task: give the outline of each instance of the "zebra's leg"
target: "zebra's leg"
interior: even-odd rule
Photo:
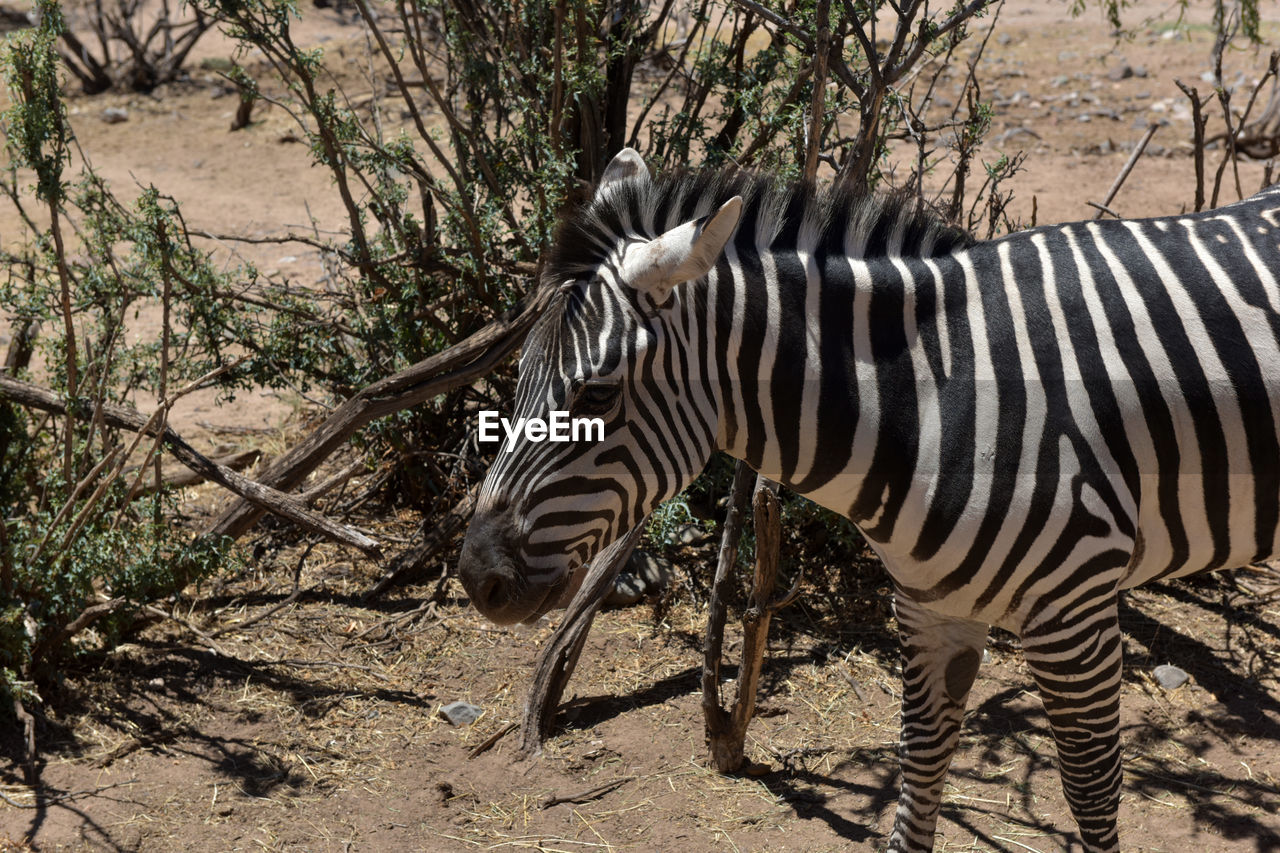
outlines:
[[[968,693],[977,674],[988,629],[985,623],[946,617],[929,611],[900,592],[895,595],[895,613],[899,623],[903,667],[902,726],[900,745],[901,789],[889,851],[932,851],[944,780],[955,749]]]
[[[1085,848],[1093,852],[1118,850],[1117,816],[1122,775],[1119,742],[1120,689],[1122,670],[1122,644],[1117,615],[1117,603],[1113,593],[1107,601],[1095,601],[1093,607],[1078,608],[1074,617],[1053,619],[1051,624],[1023,635],[1025,656],[1039,688],[1056,742],[1061,779],[1066,799],[1077,822]]]

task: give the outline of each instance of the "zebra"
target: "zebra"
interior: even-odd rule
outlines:
[[[569,597],[591,558],[690,483],[717,448],[855,522],[892,577],[902,659],[901,786],[889,850],[931,850],[943,786],[990,625],[1018,634],[1054,734],[1063,791],[1088,851],[1118,850],[1120,656],[1118,592],[1145,582],[1245,564],[1276,554],[1280,524],[1280,186],[1215,211],[1153,219],[1093,221],[1041,227],[981,242],[907,202],[779,181],[737,169],[685,170],[653,177],[638,153],[626,148],[611,161],[587,205],[562,223],[540,285],[556,291],[521,352],[514,412],[525,417],[561,410],[605,420],[605,439],[596,443],[526,443],[497,457],[483,483],[459,560],[459,576],[478,611],[499,624],[534,620]]]

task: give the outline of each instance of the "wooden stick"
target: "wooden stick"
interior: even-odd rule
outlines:
[[[382,559],[380,548],[374,540],[344,525],[340,525],[308,509],[295,498],[247,478],[223,466],[218,465],[198,452],[170,427],[166,426],[161,430],[149,419],[131,407],[105,402],[101,405],[103,421],[115,427],[160,436],[173,455],[186,466],[251,503],[262,512],[270,511],[309,531],[354,547],[374,559]],[[66,404],[56,393],[0,373],[0,398],[21,405],[57,414],[65,414]]]
[[[773,614],[792,600],[798,589],[799,579],[783,599],[773,599],[780,549],[780,521],[779,502],[774,490],[776,486],[761,480],[754,495],[754,515],[756,542],[756,559],[750,607],[743,616],[743,649],[736,696],[731,710],[726,712],[717,700],[713,713],[707,713],[708,746],[713,766],[722,773],[732,773],[741,770],[745,763],[745,735],[755,709],[756,699],[767,643],[768,628]],[[707,710],[707,698],[704,692],[704,710]]]
[[[1092,205],[1099,209],[1094,218],[1095,220],[1100,219],[1105,212],[1110,212],[1109,207],[1159,126],[1153,122],[1148,128],[1133,150],[1125,165],[1117,176],[1103,202],[1099,205]]]
[[[1189,87],[1176,78],[1174,82],[1178,87],[1191,102],[1193,126],[1193,148],[1196,179],[1196,186],[1194,208],[1194,212],[1200,212],[1204,206],[1204,170],[1205,122],[1202,112],[1203,105],[1198,96],[1198,91],[1193,87]]]
[[[521,730],[521,754],[530,757],[541,753],[543,740],[551,734],[556,709],[574,670],[594,618],[602,603],[606,592],[626,562],[639,539],[645,524],[643,519],[630,533],[615,542],[592,561],[582,584],[568,606],[563,620],[539,654],[526,703]]]
[[[556,805],[569,803],[576,804],[583,804],[599,798],[611,792],[622,785],[639,778],[633,775],[619,778],[595,787],[573,794],[560,796],[556,795],[549,795],[540,802],[540,809],[546,810]]]
[[[519,346],[528,330],[546,306],[553,292],[553,288],[539,288],[519,305],[458,344],[366,387],[338,407],[305,439],[280,457],[259,474],[259,481],[265,486],[282,491],[293,490],[355,432],[370,422],[421,403],[485,375]],[[230,505],[206,532],[210,536],[238,538],[256,523],[265,510],[242,496],[242,500]]]
[[[708,609],[708,622],[704,644],[704,661],[702,677],[702,703],[707,741],[711,743],[715,732],[723,731],[729,723],[721,703],[719,670],[723,646],[723,635],[726,618],[726,604],[742,526],[742,512],[748,502],[757,475],[745,462],[739,461],[736,467]]]
[[[262,455],[262,451],[258,449],[249,449],[236,452],[211,460],[214,464],[226,467],[234,471],[241,471],[253,465]],[[188,469],[184,469],[169,473],[163,473],[162,486],[173,488],[185,488],[206,482],[207,478],[201,473]],[[130,496],[130,500],[156,492],[154,482],[144,482],[138,484]],[[121,472],[126,475],[139,469],[132,467]]]

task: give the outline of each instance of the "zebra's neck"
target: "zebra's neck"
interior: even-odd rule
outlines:
[[[722,390],[719,447],[772,478],[863,524],[871,536],[887,507],[900,503],[909,487],[921,434],[917,402],[919,376],[950,375],[949,347],[938,339],[946,334],[945,310],[963,311],[965,276],[956,258],[859,257],[805,246],[761,248],[734,244],[708,286],[716,330],[708,357],[720,370],[718,385]]]

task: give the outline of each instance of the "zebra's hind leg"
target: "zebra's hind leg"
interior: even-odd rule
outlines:
[[[900,750],[902,783],[889,851],[932,851],[944,780],[957,743],[967,696],[977,673],[988,629],[985,623],[946,617],[929,611],[899,591],[895,597],[895,611],[899,623],[903,666],[902,727]]]
[[[1052,623],[1023,634],[1025,656],[1037,683],[1056,742],[1063,791],[1079,827],[1085,848],[1092,853],[1118,850],[1117,816],[1122,773],[1119,743],[1120,688],[1122,671],[1122,645],[1114,593],[1108,599],[1077,608],[1074,616],[1053,618]]]

